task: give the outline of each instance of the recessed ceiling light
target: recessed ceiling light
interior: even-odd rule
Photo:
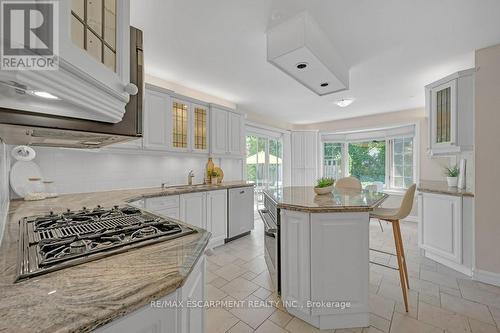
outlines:
[[[326,87],[330,84],[326,82],[322,83],[319,85],[322,87]]]
[[[32,91],[33,95],[43,98],[48,99],[52,99],[54,100],[59,99],[58,97],[50,93],[43,91]]]
[[[306,68],[308,64],[305,62],[300,62],[302,63],[299,63],[295,66],[299,69],[303,69]]]
[[[350,105],[354,100],[353,98],[346,98],[348,99],[343,99],[333,102],[340,107],[346,107]]]

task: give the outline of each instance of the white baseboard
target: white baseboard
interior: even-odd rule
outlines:
[[[482,270],[476,268],[474,269],[473,270],[473,279],[481,282],[497,286],[500,286],[500,273],[496,273]]]

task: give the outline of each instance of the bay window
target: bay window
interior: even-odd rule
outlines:
[[[363,186],[376,185],[379,190],[386,189],[405,189],[416,182],[416,156],[417,152],[414,147],[415,125],[392,128],[350,132],[321,134],[322,168],[322,177],[331,177],[337,179],[348,176],[353,176],[360,180]]]

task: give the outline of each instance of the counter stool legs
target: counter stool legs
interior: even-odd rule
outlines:
[[[407,288],[409,289],[408,279],[406,269],[406,265],[404,257],[404,251],[403,249],[401,235],[399,227],[399,220],[394,221],[390,221],[392,222],[396,251],[396,256],[397,258],[400,278],[400,282],[406,311],[407,313],[409,311],[408,306],[407,292]]]
[[[404,272],[406,281],[406,285],[408,289],[410,288],[409,285],[409,278],[407,268],[405,253],[404,249],[403,244],[401,233],[400,224],[398,220],[396,224],[397,226],[399,237],[400,247],[402,259]]]

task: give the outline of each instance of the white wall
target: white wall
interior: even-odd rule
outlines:
[[[204,173],[207,157],[189,157],[170,155],[166,153],[132,151],[130,152],[123,152],[108,148],[95,151],[74,149],[35,147],[37,155],[34,161],[40,166],[44,178],[55,181],[55,185],[59,193],[79,193],[123,189],[151,187],[159,187],[162,182],[166,182],[170,185],[187,184],[188,171],[193,170],[195,174],[194,183],[199,183],[203,182]],[[214,159],[214,163],[221,166],[225,174],[224,180],[242,180],[242,160]]]
[[[3,235],[3,231],[5,226],[8,208],[9,200],[9,181],[8,174],[10,165],[9,150],[5,144],[0,140],[0,242]]]

